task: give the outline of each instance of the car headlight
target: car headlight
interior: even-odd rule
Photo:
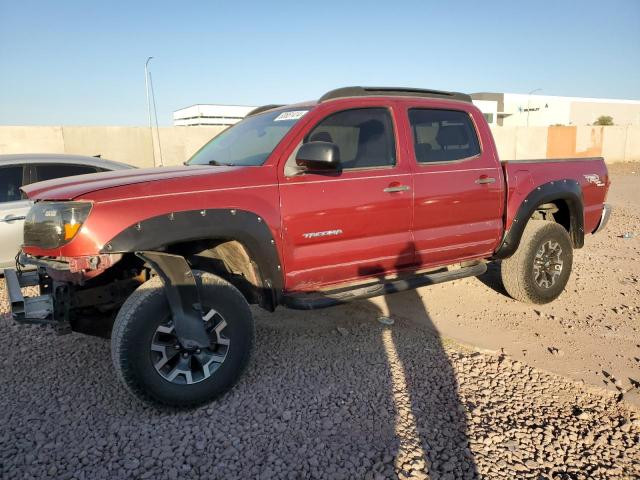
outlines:
[[[34,204],[27,215],[24,226],[24,245],[45,248],[55,248],[66,244],[74,238],[86,220],[92,208],[92,203],[84,201],[74,202],[69,201],[61,202],[49,202],[45,201]]]

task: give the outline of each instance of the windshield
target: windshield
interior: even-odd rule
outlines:
[[[307,113],[309,109],[290,109],[270,112],[248,117],[215,137],[201,148],[186,164],[193,165],[208,165],[259,166],[263,164],[280,141],[296,122]]]

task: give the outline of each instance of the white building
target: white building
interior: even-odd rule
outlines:
[[[225,105],[209,105],[204,104],[200,105],[195,105],[178,110],[173,113],[173,120],[174,126],[196,126],[201,125],[212,126],[230,126],[240,121],[250,112],[257,107],[251,106]]]
[[[477,108],[481,110],[487,122],[492,126],[497,125],[498,118],[497,111],[497,102],[492,100],[479,100],[473,99],[473,103]]]
[[[491,126],[516,126],[591,125],[601,116],[611,116],[615,125],[640,125],[640,100],[608,99],[503,93],[482,92],[471,94],[474,104],[480,109]],[[203,125],[230,126],[240,121],[256,107],[252,106],[222,105],[210,105],[200,104],[178,110],[173,113],[174,126],[190,126]]]
[[[250,106],[220,105],[206,104],[199,104],[177,110],[173,114],[173,120],[174,126],[196,126],[200,125],[213,126],[230,126],[242,120],[249,112],[258,107]],[[492,100],[475,100],[474,98],[473,102],[483,113],[489,124],[493,125],[497,125],[497,102]]]
[[[487,118],[489,123],[505,126],[591,125],[601,116],[611,116],[615,125],[640,125],[640,101],[636,100],[605,99],[576,97],[567,97],[506,93],[491,93],[483,92],[471,94],[473,101],[486,116],[494,113],[497,123],[493,123]]]

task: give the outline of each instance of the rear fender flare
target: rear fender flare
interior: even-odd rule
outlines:
[[[244,245],[257,265],[262,289],[269,292],[273,309],[279,302],[283,287],[282,269],[275,241],[269,227],[263,218],[252,212],[236,209],[207,209],[175,212],[142,220],[126,228],[105,244],[100,253],[132,253],[142,251],[162,251],[172,244],[198,240],[219,239],[225,241],[235,240]]]
[[[584,213],[582,189],[578,181],[570,179],[563,179],[542,184],[529,193],[520,206],[509,228],[506,232],[500,245],[494,254],[494,258],[501,259],[510,257],[518,248],[522,235],[527,224],[533,214],[541,205],[559,200],[565,201],[569,208],[570,220],[570,235],[574,248],[581,248],[584,244]]]

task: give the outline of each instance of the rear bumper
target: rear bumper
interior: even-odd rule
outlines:
[[[11,314],[14,320],[20,323],[33,324],[55,324],[54,317],[54,305],[52,295],[48,294],[31,297],[24,297],[21,290],[22,287],[39,286],[39,277],[38,272],[34,271],[17,273],[15,269],[4,269],[5,281],[10,302],[11,310]]]
[[[597,227],[596,228],[593,232],[594,234],[599,232],[605,228],[609,220],[612,210],[611,206],[607,204],[604,204],[600,220]]]

